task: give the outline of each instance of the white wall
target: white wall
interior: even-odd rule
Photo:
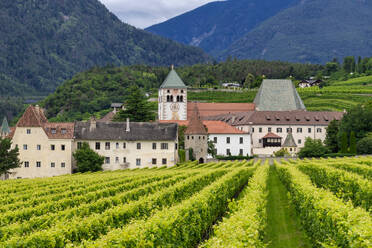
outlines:
[[[187,120],[187,89],[160,89],[159,92],[158,112],[159,116],[158,115],[159,120]],[[167,96],[173,95],[173,102],[167,102]],[[183,102],[177,102],[177,96],[183,96]],[[183,91],[183,93],[180,92]]]
[[[138,141],[132,142],[124,141],[105,141],[101,140],[93,141],[76,140],[74,144],[74,149],[77,149],[78,142],[87,142],[93,150],[102,156],[111,158],[109,164],[105,162],[103,166],[103,170],[117,170],[126,168],[125,165],[132,169],[136,168],[153,167],[168,166],[172,166],[176,164],[178,159],[178,151],[175,147],[177,142],[173,141]],[[168,149],[161,149],[161,143],[168,143]],[[105,144],[106,142],[110,142],[110,149],[106,151]],[[141,166],[136,165],[136,160],[141,158]],[[96,142],[100,142],[100,148],[98,151],[96,148]],[[141,149],[137,149],[137,143],[141,143]],[[156,159],[156,165],[152,165],[152,159]],[[152,146],[153,143],[156,143],[156,149],[154,150]],[[167,164],[163,164],[163,159],[166,159]],[[126,158],[126,163],[124,163],[124,158]],[[126,148],[124,148],[124,143],[126,144]],[[118,149],[116,144],[118,143]],[[118,163],[116,159],[116,158],[118,158]]]
[[[23,163],[21,167],[13,170],[9,178],[13,179],[18,178],[26,178],[49,177],[67,174],[72,174],[72,139],[49,139],[44,130],[40,127],[29,128],[17,127],[14,135],[12,139],[12,145],[13,149],[17,144],[19,148],[20,159]],[[51,150],[51,145],[55,145],[55,151]],[[62,152],[61,145],[65,145],[65,150]],[[41,167],[36,166],[37,161],[41,163]],[[29,162],[29,167],[25,167],[25,162]],[[31,130],[31,134],[27,134],[27,129]],[[37,145],[41,146],[41,150],[37,150]],[[55,167],[51,167],[51,163],[55,163]],[[65,168],[61,167],[62,163],[65,163]],[[27,150],[24,149],[24,145],[27,145]]]
[[[217,139],[217,143],[215,143],[215,147],[217,150],[217,155],[227,156],[227,149],[230,149],[231,155],[236,156],[240,155],[240,149],[243,149],[243,156],[249,155],[250,156],[252,155],[251,148],[252,148],[251,143],[251,135],[249,134],[209,134],[209,138],[208,139],[213,142],[216,137]],[[227,137],[230,137],[230,144],[227,143]],[[241,136],[243,138],[243,142],[244,143],[240,144],[240,140]]]

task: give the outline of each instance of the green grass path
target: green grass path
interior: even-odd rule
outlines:
[[[268,205],[267,209],[268,221],[266,231],[266,241],[271,243],[267,248],[288,248],[311,247],[311,243],[306,236],[305,231],[302,229],[300,221],[292,204],[291,205],[287,195],[287,190],[281,182],[275,169],[271,166],[268,182],[269,195],[268,196]]]

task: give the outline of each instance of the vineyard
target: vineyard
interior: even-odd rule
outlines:
[[[372,157],[353,158],[309,160],[294,160],[275,162],[271,165],[257,161],[230,161],[199,164],[192,162],[169,168],[158,168],[77,174],[44,179],[0,181],[0,247],[202,247],[288,247],[372,247]]]

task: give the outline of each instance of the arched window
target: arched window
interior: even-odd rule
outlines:
[[[170,102],[170,97],[171,96],[167,95],[167,102]]]
[[[183,96],[180,96],[180,102],[183,102]]]
[[[177,102],[180,102],[180,96],[177,96]]]
[[[170,102],[173,102],[174,100],[172,94],[170,97]]]

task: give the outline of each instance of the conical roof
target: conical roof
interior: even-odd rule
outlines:
[[[256,105],[256,111],[286,111],[303,110],[307,110],[297,91],[294,85],[291,80],[279,80],[273,79],[267,80],[266,78],[262,83],[260,88],[255,98],[254,102]]]
[[[206,135],[208,134],[206,129],[199,117],[199,112],[197,108],[196,106],[190,119],[189,124],[186,130],[185,129],[185,134],[192,135],[198,134],[202,135]]]
[[[182,89],[187,88],[183,81],[182,80],[174,69],[173,66],[172,68],[168,75],[161,86],[159,87],[162,89],[168,89],[175,88]]]
[[[283,144],[283,147],[297,147],[297,145],[292,134],[292,132],[289,132]]]
[[[0,131],[0,134],[7,135],[11,132],[11,131],[8,124],[7,119],[8,118],[4,117]]]

